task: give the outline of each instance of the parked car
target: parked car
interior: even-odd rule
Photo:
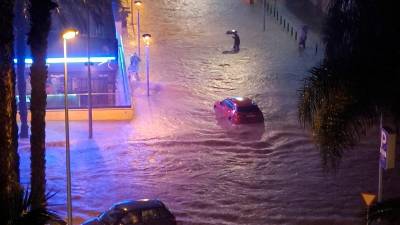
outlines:
[[[97,217],[89,220],[83,223],[82,225],[176,225],[175,217],[162,202],[158,200],[153,200],[144,199],[140,200],[129,200],[117,203]]]
[[[244,97],[230,97],[232,98],[227,98],[222,101],[218,101],[214,104],[214,108],[217,118],[221,118],[229,120],[232,124],[256,123],[262,123],[264,120],[263,114],[259,108],[250,98]]]

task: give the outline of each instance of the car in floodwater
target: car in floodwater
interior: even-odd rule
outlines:
[[[231,97],[225,99],[221,101],[214,102],[214,108],[217,118],[221,119],[226,119],[233,124],[261,123],[265,121],[262,113],[258,106],[250,98],[246,97]]]
[[[140,200],[128,200],[116,203],[110,208],[106,211],[101,214],[97,217],[89,220],[83,223],[82,225],[176,225],[176,221],[175,217],[161,201],[157,200],[142,199]]]

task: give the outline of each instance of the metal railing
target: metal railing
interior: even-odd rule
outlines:
[[[130,105],[120,104],[116,104],[116,93],[92,93],[92,102],[93,108],[123,108],[130,107]],[[70,109],[88,109],[88,93],[76,93],[74,94],[68,94],[68,104]],[[47,94],[47,109],[64,109],[64,94]],[[30,100],[31,96],[27,94],[26,99],[28,109],[30,106]],[[17,94],[16,98],[18,104],[19,99]]]

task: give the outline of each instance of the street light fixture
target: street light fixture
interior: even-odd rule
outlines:
[[[74,29],[68,29],[63,32],[62,36],[64,40],[64,41],[70,39],[74,38],[79,34],[78,30]],[[65,54],[65,51],[64,52]]]
[[[135,0],[134,3],[137,8],[137,41],[138,55],[140,58],[140,10],[139,12],[141,5],[142,7],[142,1],[140,0]],[[133,13],[132,14],[133,16]]]
[[[145,45],[145,49],[146,65],[146,70],[147,86],[147,96],[149,96],[149,47],[151,39],[151,35],[149,34],[143,34],[143,37],[142,35]]]
[[[75,38],[78,34],[78,30],[74,29],[68,29],[64,31],[62,35],[63,39],[64,55],[64,93],[65,115],[65,125],[66,147],[66,155],[67,189],[67,207],[68,225],[72,225],[72,210],[71,189],[71,181],[70,158],[70,150],[69,131],[69,127],[68,104],[68,87],[67,58],[67,40]]]

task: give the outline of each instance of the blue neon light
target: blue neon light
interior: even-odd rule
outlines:
[[[115,57],[90,57],[90,61],[96,63],[104,63],[111,60],[115,60]],[[88,58],[86,57],[69,57],[71,58],[67,58],[67,63],[86,63],[88,62]],[[46,63],[49,64],[64,63],[64,58],[47,58]],[[33,60],[29,58],[25,58],[25,63],[30,64],[32,64]],[[14,59],[14,63],[16,63],[19,61],[16,59]]]

